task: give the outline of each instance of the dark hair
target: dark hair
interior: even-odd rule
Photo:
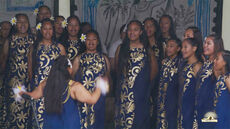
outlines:
[[[57,22],[57,19],[60,18],[65,19],[63,16],[59,15],[58,15],[54,17],[54,22]]]
[[[38,16],[42,8],[47,8],[51,15],[51,10],[50,9],[47,5],[43,5],[38,8],[38,12],[36,18],[36,25],[40,22],[41,22]]]
[[[143,21],[144,25],[146,21],[151,21],[153,24],[156,30],[155,31],[155,35],[154,33],[155,39],[156,40],[158,40],[160,32],[160,27],[157,21],[152,17],[149,17],[147,18]]]
[[[97,48],[97,52],[101,54],[102,53],[101,42],[99,34],[96,30],[92,29],[90,30],[86,33],[86,36],[91,33],[95,34],[98,40],[98,44],[96,50]],[[83,45],[83,51],[86,51],[87,48],[86,47],[85,42]]]
[[[41,23],[42,25],[40,30],[38,30],[37,37],[37,38],[34,44],[33,45],[32,62],[33,74],[36,69],[37,65],[37,49],[39,45],[43,38],[43,34],[42,36],[41,31],[42,27],[43,29],[44,23],[49,22],[51,23],[53,29],[52,40],[51,38],[52,42],[52,43],[56,43],[55,31],[54,26],[54,22],[48,18],[44,19],[41,21]]]
[[[186,40],[185,38],[183,42],[186,41],[191,45],[194,47],[198,47],[197,48],[195,52],[195,55],[198,60],[198,61],[203,62],[202,58],[201,54],[202,56],[201,49],[199,46],[199,45],[198,41],[194,38],[187,38]]]
[[[45,88],[44,89],[44,99],[45,109],[47,113],[56,113],[60,114],[62,111],[63,103],[62,105],[63,99],[64,88],[68,83],[68,82],[71,78],[69,71],[66,69],[69,67],[67,57],[65,56],[59,56],[54,62],[52,66],[49,74],[48,77]]]
[[[126,72],[126,71],[128,64],[128,60],[130,57],[129,53],[130,45],[130,39],[128,37],[128,33],[127,35],[126,33],[125,39],[124,39],[122,44],[121,45],[119,54],[118,71],[119,69],[118,74],[118,76],[124,72]],[[139,38],[140,38],[140,42],[142,43],[147,52],[147,57],[149,57],[149,48],[150,50],[148,38],[143,26],[141,22],[137,20],[133,20],[128,23],[127,28],[129,28],[129,27],[132,23],[136,23],[140,28],[142,32],[142,33]],[[125,32],[127,33],[127,31]]]
[[[175,42],[181,49],[182,45],[182,41],[178,38],[171,38],[166,42],[168,43],[170,41],[175,41]]]
[[[160,24],[163,18],[168,18],[170,22],[170,24],[169,33],[171,38],[176,38],[177,36],[176,35],[175,28],[174,24],[173,19],[170,15],[165,14],[160,17],[159,24]],[[163,36],[161,31],[160,38],[163,39]]]
[[[193,32],[194,37],[192,38],[195,38],[198,43],[201,44],[198,46],[202,48],[200,48],[202,53],[203,53],[203,41],[202,34],[199,28],[195,26],[191,26],[187,28],[186,31],[188,30],[192,30]]]
[[[69,40],[69,34],[66,26],[65,28],[62,35],[60,39],[61,39],[61,42],[63,46],[67,49],[68,49],[69,45],[68,38]],[[73,16],[69,16],[67,19],[67,24],[68,22],[67,27],[71,19],[76,19],[79,24],[79,27],[81,23],[79,18],[75,15],[71,15]],[[79,39],[80,39],[81,33],[81,27],[80,27],[77,37]]]
[[[124,24],[120,27],[120,31],[119,31],[121,35],[122,31],[123,33],[126,26],[126,24]]]
[[[19,13],[15,15],[15,18],[18,20],[19,17],[25,17],[28,22],[28,28],[27,33],[30,34],[31,34],[30,24],[29,19],[27,15],[23,13]],[[16,34],[17,33],[17,29],[16,26],[13,26],[12,29],[12,34]]]
[[[214,45],[214,56],[216,56],[218,52],[219,52],[224,50],[224,46],[222,37],[218,35],[214,34],[212,34],[206,37],[209,38],[209,37],[213,39]]]
[[[226,73],[229,73],[230,71],[230,51],[226,50],[222,50],[224,51],[221,51],[221,53],[225,62],[226,62],[226,66],[225,67]]]
[[[89,26],[91,31],[92,27],[90,23],[88,22],[82,22],[81,25],[82,33],[88,33],[86,32],[90,30],[84,30],[85,25],[86,26]]]
[[[12,36],[13,30],[12,24],[8,21],[2,21],[1,23],[0,21],[0,26],[2,29],[3,24],[9,24],[11,27],[8,37],[9,38]]]

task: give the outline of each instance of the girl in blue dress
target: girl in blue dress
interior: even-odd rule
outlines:
[[[117,67],[116,69],[118,72],[118,85],[116,89],[117,90],[116,97],[116,112],[115,125],[117,129],[124,128],[128,129],[135,128],[140,128],[149,129],[150,127],[150,96],[151,82],[156,75],[158,70],[157,61],[152,50],[149,46],[148,38],[144,29],[141,22],[136,20],[133,20],[128,24],[127,29],[127,34],[122,44],[118,48],[116,54],[115,63]]]
[[[187,38],[189,39],[185,39],[182,43],[182,53],[184,60],[184,62],[180,64],[179,75],[179,80],[178,109],[178,123],[177,128],[182,129],[182,128],[187,129],[192,129],[193,127],[194,114],[195,102],[195,94],[197,78],[197,74],[200,69],[202,65],[201,61],[202,61],[201,57],[201,53],[199,47],[199,43],[193,38]]]
[[[215,95],[214,95],[216,79],[215,79],[213,71],[214,58],[216,57],[218,51],[222,51],[224,49],[223,42],[222,38],[218,36],[214,35],[209,35],[205,40],[203,46],[203,55],[207,58],[205,58],[203,66],[202,65],[201,70],[198,75],[198,79],[196,95],[196,99],[195,116],[195,123],[199,124],[198,125],[198,128],[205,129],[207,129],[214,128],[215,124],[216,123],[211,122],[207,122],[203,121],[202,123],[202,119],[204,118],[205,114],[213,110],[213,100]]]
[[[157,129],[167,128],[168,129],[176,129],[177,127],[177,120],[176,122],[177,117],[177,113],[178,89],[178,70],[180,59],[181,41],[178,39],[169,39],[166,45],[166,50],[167,58],[162,61],[162,66],[160,72],[159,90],[158,94],[157,109]]]
[[[30,90],[29,83],[29,77],[30,79],[29,73],[31,72],[29,68],[31,61],[30,63],[31,58],[29,55],[31,46],[34,44],[34,38],[31,33],[29,25],[30,27],[28,16],[25,14],[16,14],[15,19],[16,17],[16,25],[12,27],[15,29],[13,34],[5,45],[3,50],[5,50],[3,52],[7,58],[4,58],[7,60],[5,77],[4,81],[4,85],[5,89],[4,91],[5,97],[4,95],[5,103],[1,106],[6,106],[6,113],[7,113],[5,121],[6,125],[3,127],[10,128],[30,128],[30,117],[31,111],[29,105],[29,101],[25,101],[17,102],[14,100],[14,96],[12,88],[14,88],[20,85],[24,85],[26,90]]]
[[[96,88],[94,92],[92,93],[86,90],[82,84],[78,82],[71,80],[72,65],[69,60],[66,56],[59,56],[54,62],[51,69],[49,74],[48,79],[40,83],[38,87],[32,92],[23,92],[20,94],[25,94],[30,95],[33,99],[37,99],[42,97],[43,95],[44,97],[45,110],[44,125],[44,129],[79,129],[81,128],[80,124],[80,120],[78,108],[76,100],[90,104],[95,104],[99,98],[101,93],[101,92],[100,88]]]
[[[62,43],[63,45],[66,49],[67,55],[70,60],[73,61],[75,57],[82,53],[83,51],[83,44],[80,40],[80,21],[78,17],[74,15],[69,17],[68,16],[67,22],[67,26],[64,31],[63,37],[60,38],[62,38],[61,40],[63,39]]]
[[[95,89],[95,84],[96,78],[100,76],[104,76],[109,79],[110,67],[108,58],[104,55],[102,54],[101,49],[100,40],[98,32],[94,30],[91,30],[86,33],[86,38],[85,43],[86,51],[75,58],[73,65],[73,76],[77,81],[81,82],[88,91],[93,92]],[[102,129],[104,128],[105,114],[105,96],[101,96],[99,100],[96,104],[92,105],[90,105],[86,103],[80,103],[78,104],[80,113],[80,118],[82,129]]]
[[[65,51],[64,47],[60,44],[56,43],[55,36],[54,26],[53,21],[52,21],[49,19],[44,19],[41,23],[41,27],[38,33],[37,39],[34,45],[32,55],[33,59],[32,64],[33,72],[33,76],[31,85],[35,88],[45,79],[48,77],[51,67],[54,61],[58,56],[67,54],[65,52]],[[39,98],[41,99],[36,100],[36,111],[37,117],[36,121],[38,122],[39,126],[39,128],[43,128],[44,114],[44,98]]]
[[[215,90],[215,95],[214,102],[215,112],[217,116],[217,122],[215,128],[216,129],[229,129],[230,127],[230,110],[229,112],[230,106],[230,52],[225,50],[225,51],[218,52],[216,59],[214,61],[214,72],[217,79]]]

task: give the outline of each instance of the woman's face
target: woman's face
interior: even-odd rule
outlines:
[[[156,31],[155,25],[154,24],[151,20],[147,20],[144,25],[144,27],[148,37],[154,36],[154,35]]]
[[[214,45],[213,38],[211,37],[207,37],[203,45],[203,49],[205,57],[206,56],[213,56],[215,51],[214,50],[215,46]]]
[[[51,40],[53,35],[53,28],[51,23],[49,22],[44,22],[41,28],[41,32],[44,39],[49,40]]]
[[[46,18],[50,18],[51,17],[51,13],[47,7],[43,7],[41,8],[40,9],[38,14],[38,18],[40,22],[41,21]]]
[[[88,33],[87,36],[85,43],[86,44],[86,48],[88,52],[96,52],[97,51],[97,47],[98,43],[99,42],[97,37],[95,33]]]
[[[54,24],[55,28],[55,32],[59,34],[62,34],[63,32],[62,22],[65,20],[61,17],[58,17],[55,22]]]
[[[26,17],[24,16],[20,16],[17,18],[17,22],[16,26],[18,33],[22,34],[26,34],[28,30],[29,26],[29,23]]]
[[[197,48],[197,47],[192,46],[189,42],[185,40],[185,41],[182,42],[182,51],[181,49],[182,53],[184,59],[188,59],[190,57],[194,55]]]
[[[174,40],[169,40],[167,43],[166,48],[166,52],[168,57],[173,57],[177,55],[177,54],[180,50],[180,48]]]
[[[77,36],[80,29],[80,26],[78,21],[76,20],[78,19],[72,18],[71,18],[67,26],[67,30],[70,36]]]
[[[134,22],[132,23],[128,26],[128,32],[127,30],[128,37],[132,43],[133,40],[134,41],[136,41],[140,39],[140,35],[142,34],[142,31],[140,27],[137,23]]]
[[[195,37],[194,36],[194,34],[192,30],[193,29],[189,29],[185,31],[184,35],[184,39],[191,38]]]
[[[160,26],[162,33],[168,33],[171,25],[170,20],[170,19],[166,17],[162,17],[161,21],[160,22]]]
[[[220,51],[217,55],[217,56],[214,61],[214,69],[218,71],[222,71],[223,68],[225,68],[226,62],[224,60],[223,56],[221,52]]]

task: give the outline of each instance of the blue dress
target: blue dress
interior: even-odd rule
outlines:
[[[116,103],[116,109],[115,113],[116,113],[115,123],[116,129],[124,129],[122,128],[129,129],[140,129],[138,128],[149,129],[150,127],[150,84],[151,86],[150,77],[150,67],[148,59],[146,50],[143,48],[134,48],[129,50],[129,53],[130,57],[128,60],[127,72],[126,73],[122,73],[121,78],[119,81],[119,86]]]
[[[36,58],[37,56],[37,64],[32,81],[32,86],[37,87],[45,78],[46,80],[48,76],[51,69],[51,67],[54,61],[60,54],[60,47],[59,49],[58,44],[47,45],[43,45],[43,44],[38,46],[37,53]],[[35,111],[37,116],[37,120],[36,120],[38,123],[40,128],[43,128],[44,114],[44,98],[39,98],[41,99],[36,100],[36,111]]]
[[[69,46],[66,48],[67,56],[71,61],[73,61],[75,57],[79,55],[82,51],[82,46],[83,46],[82,42],[81,42],[77,40],[68,40],[68,42]]]
[[[177,127],[177,120],[176,122],[177,117],[177,113],[178,107],[177,109],[178,93],[178,66],[180,59],[178,56],[173,59],[167,58],[163,61],[162,67],[160,73],[159,91],[158,95],[157,110],[157,129],[167,128],[168,129],[176,129]]]
[[[14,99],[14,94],[12,88],[16,88],[19,85],[24,85],[27,91],[30,91],[30,88],[28,84],[29,83],[28,66],[28,56],[31,45],[34,43],[34,39],[32,35],[29,35],[25,37],[20,37],[16,35],[13,35],[9,43],[9,52],[8,61],[6,67],[6,75],[4,80],[5,92],[6,115],[6,121],[7,123],[6,128],[30,128],[31,111],[29,103],[29,101],[25,100],[20,101],[22,102],[16,102]]]
[[[228,74],[220,76],[217,81],[216,85],[215,94],[214,104],[218,122],[217,123],[215,129],[230,129],[230,97],[230,93],[226,85],[225,80],[230,75],[228,72]]]
[[[194,69],[195,63],[193,64],[185,64],[183,68],[183,64],[182,67],[183,69],[178,71],[182,71],[179,74],[179,84],[178,105],[178,129],[183,129],[181,128],[188,129],[192,129],[193,127],[194,116],[195,100],[196,81],[197,80],[194,74],[193,67]]]
[[[205,129],[210,129],[214,128],[215,124],[216,123],[210,122],[202,122],[202,118],[203,119],[205,114],[209,112],[214,110],[213,102],[215,94],[214,95],[215,90],[215,86],[216,80],[213,78],[215,78],[213,75],[213,62],[211,61],[205,61],[198,76],[198,81],[196,95],[195,117],[195,121],[198,125],[198,128]]]
[[[106,63],[105,59],[102,54],[96,53],[83,53],[80,57],[80,65],[79,69],[80,73],[76,76],[76,80],[81,82],[88,91],[93,92],[95,89],[95,80],[98,76],[103,75],[105,74],[106,70]],[[93,105],[91,105],[84,103],[79,103],[80,118],[82,129],[102,129],[104,128],[105,112],[105,96],[100,96],[100,97],[97,103]]]
[[[44,129],[79,129],[81,128],[80,121],[79,113],[77,103],[77,101],[72,99],[70,95],[70,92],[69,87],[72,85],[68,85],[64,87],[65,91],[63,94],[63,106],[62,113],[60,114],[51,114],[45,113],[46,115],[44,117]],[[69,84],[71,84],[70,82]],[[71,83],[71,80],[70,81]]]

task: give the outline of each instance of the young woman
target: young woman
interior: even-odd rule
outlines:
[[[172,129],[176,129],[177,127],[177,120],[176,122],[177,117],[177,113],[178,89],[178,69],[180,61],[181,40],[177,39],[169,39],[167,42],[166,48],[167,58],[162,61],[162,65],[160,73],[159,90],[158,94],[157,109],[157,129],[166,128]]]
[[[217,58],[214,61],[214,72],[216,72],[219,74],[215,74],[217,79],[215,90],[215,95],[214,102],[215,112],[217,116],[217,122],[215,128],[216,129],[229,129],[230,127],[229,123],[230,121],[230,110],[229,112],[230,104],[230,64],[230,52],[225,50],[226,51],[222,51],[217,54]]]
[[[56,16],[54,19],[55,33],[56,40],[59,42],[61,41],[61,37],[63,33],[64,30],[62,26],[62,22],[66,19],[62,16]]]
[[[64,48],[61,44],[57,43],[56,44],[55,35],[54,23],[48,18],[41,21],[41,28],[38,32],[37,40],[36,41],[34,45],[33,50],[31,54],[33,58],[32,64],[33,72],[32,84],[33,88],[36,88],[42,81],[48,77],[50,70],[54,61],[57,57],[61,55],[65,55],[66,53]],[[37,118],[39,123],[39,127],[41,128],[43,127],[43,123],[44,117],[43,119],[44,105],[44,98],[41,98],[36,101],[36,110]]]
[[[63,41],[62,42],[66,49],[67,54],[68,58],[72,61],[76,58],[75,57],[82,53],[84,51],[83,44],[80,40],[80,21],[78,17],[74,15],[75,16],[72,16],[68,17],[67,22],[68,23],[64,33]]]
[[[97,77],[101,76],[105,76],[107,78],[111,78],[109,77],[110,71],[110,67],[108,58],[104,55],[102,54],[101,49],[100,40],[98,32],[94,30],[91,30],[86,33],[86,42],[85,40],[86,51],[78,56],[74,59],[73,70],[73,75],[77,81],[81,82],[85,87],[88,91],[93,92],[95,89],[95,82]],[[105,114],[105,96],[101,96],[99,100],[95,105],[91,105],[84,103],[79,103],[79,107],[81,122],[82,128],[87,129],[89,128],[102,129],[104,128]]]
[[[78,108],[77,103],[75,100],[86,103],[91,104],[95,104],[99,98],[101,93],[101,92],[100,88],[96,88],[94,92],[92,93],[86,90],[82,84],[78,82],[71,80],[72,65],[69,60],[66,56],[59,56],[54,62],[50,71],[50,73],[47,80],[40,83],[40,85],[32,92],[23,92],[20,94],[25,94],[29,95],[34,99],[38,99],[44,96],[45,113],[44,118],[44,129],[55,129],[59,128],[64,129],[79,129],[81,128],[80,124],[80,120]]]
[[[195,94],[197,78],[197,74],[200,69],[202,65],[201,53],[198,46],[199,46],[198,42],[193,38],[187,38],[189,39],[185,39],[182,43],[182,54],[185,61],[184,63],[181,63],[179,71],[179,88],[178,111],[178,128],[181,129],[183,128],[188,129],[192,129],[193,127],[194,114],[195,100]]]
[[[157,61],[155,57],[153,52],[149,46],[148,38],[144,29],[141,22],[136,20],[132,20],[127,26],[128,30],[127,29],[127,34],[122,44],[118,48],[116,54],[116,66],[119,66],[115,69],[118,71],[118,84],[116,98],[116,128],[145,128],[149,128],[150,124],[150,114],[149,116],[150,104],[149,105],[150,96],[151,82],[156,75],[158,70]]]
[[[160,28],[161,32],[159,39],[159,43],[163,46],[163,59],[165,58],[166,54],[165,52],[167,40],[171,38],[177,38],[176,34],[175,29],[174,23],[172,17],[169,15],[162,15],[159,21]]]
[[[215,124],[216,123],[208,122],[203,122],[201,121],[206,113],[212,111],[214,107],[213,106],[214,93],[215,89],[215,84],[216,80],[214,76],[213,69],[214,60],[217,55],[217,52],[220,51],[224,50],[223,42],[222,38],[216,35],[209,35],[205,40],[203,46],[203,54],[206,58],[200,72],[199,72],[198,76],[198,80],[196,96],[196,102],[195,117],[195,121],[198,125],[199,128],[206,129],[214,128]]]
[[[6,101],[5,102],[7,116],[6,117],[6,128],[29,128],[30,120],[30,113],[29,102],[27,101],[23,101],[19,103],[14,100],[14,97],[12,89],[13,88],[17,87],[19,85],[24,85],[27,90],[30,90],[29,83],[29,73],[31,72],[29,68],[31,57],[29,57],[30,48],[34,43],[34,38],[31,33],[30,30],[30,26],[28,16],[25,14],[17,14],[15,15],[16,21],[16,25],[12,27],[15,29],[13,34],[11,38],[4,44],[3,52],[4,58],[3,62],[7,62],[5,66],[6,71],[5,74],[4,84],[3,84],[5,88],[4,92],[5,94],[4,96]],[[19,116],[23,116],[24,117],[19,117]]]
[[[38,8],[38,13],[36,19],[36,25],[44,19],[52,17],[51,16],[51,11],[49,7],[45,5],[43,5]]]

